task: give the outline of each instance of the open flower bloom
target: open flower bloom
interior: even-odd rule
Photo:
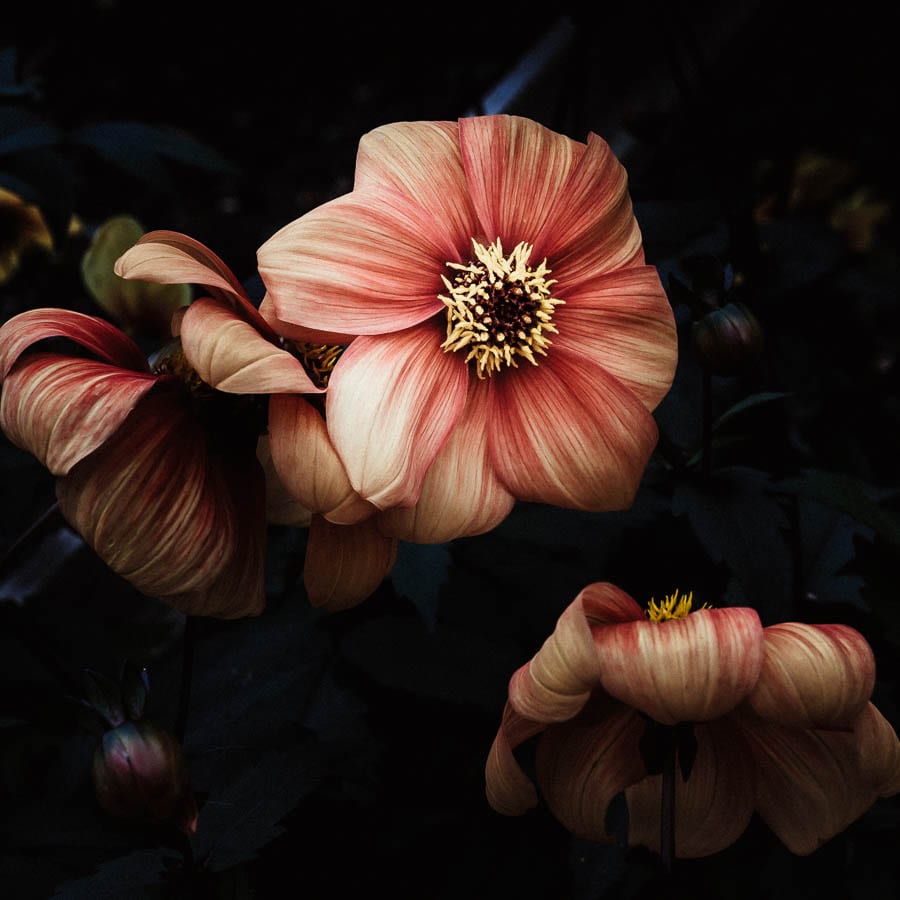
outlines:
[[[681,857],[700,857],[721,851],[740,837],[755,810],[792,853],[807,855],[862,816],[878,798],[900,793],[900,743],[893,728],[870,701],[875,679],[873,652],[861,634],[848,626],[784,623],[763,627],[754,609],[734,607],[691,611],[691,598],[674,596],[645,613],[629,595],[607,582],[588,585],[562,614],[554,631],[534,657],[511,676],[507,706],[486,763],[486,794],[492,807],[503,814],[519,815],[538,803],[538,789],[553,815],[575,835],[595,841],[613,840],[606,817],[611,801],[624,792],[628,813],[628,842],[659,850],[662,776],[645,763],[641,745],[649,729],[690,723],[697,751],[687,779],[675,778],[675,853]],[[537,788],[516,760],[515,748],[539,734],[535,767]]]
[[[497,115],[446,122],[394,123],[365,134],[359,144],[353,192],[317,207],[275,233],[258,251],[259,270],[268,292],[262,308],[282,335],[299,326],[358,335],[334,367],[326,400],[327,427],[357,493],[381,509],[380,528],[408,540],[437,542],[487,531],[504,519],[517,499],[588,510],[611,510],[629,507],[658,436],[652,412],[670,387],[678,355],[673,314],[655,268],[644,263],[642,241],[627,189],[626,173],[606,143],[591,133],[585,145],[518,116]]]
[[[356,495],[330,440],[316,398],[323,394],[332,367],[349,336],[302,331],[293,342],[278,336],[249,299],[233,273],[210,249],[183,234],[158,230],[145,235],[115,263],[118,276],[163,284],[194,283],[209,291],[175,316],[175,325],[186,362],[198,379],[224,396],[267,397],[265,430],[256,449],[267,475],[267,506],[270,522],[310,525],[303,577],[312,604],[334,610],[352,606],[371,594],[390,570],[396,557],[397,540],[380,533],[373,518],[376,508]]]

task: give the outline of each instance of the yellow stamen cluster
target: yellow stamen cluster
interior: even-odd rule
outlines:
[[[295,354],[303,365],[306,371],[318,387],[326,388],[335,365],[346,347],[339,345],[317,344],[306,342],[292,342],[292,348]]]
[[[649,601],[647,615],[651,622],[660,622],[684,618],[690,613],[697,610],[692,610],[693,592],[686,594],[681,593],[676,589],[673,594],[667,595],[661,603],[657,604],[653,598]],[[705,602],[699,609],[711,608]]]
[[[499,238],[486,247],[473,239],[474,259],[467,264],[447,263],[456,273],[451,279],[441,275],[448,294],[438,294],[447,308],[447,336],[441,347],[446,351],[469,350],[464,362],[474,361],[478,377],[482,379],[500,370],[503,364],[517,368],[517,357],[522,357],[537,366],[536,354],[545,355],[550,342],[545,333],[558,333],[551,321],[554,307],[565,302],[552,296],[551,287],[557,281],[547,277],[550,273],[545,260],[535,269],[527,265],[533,246],[521,241],[509,255],[504,255]]]
[[[194,395],[201,396],[213,393],[213,388],[203,381],[191,365],[182,348],[180,339],[175,339],[148,359],[150,367],[154,374],[173,376],[179,379]]]

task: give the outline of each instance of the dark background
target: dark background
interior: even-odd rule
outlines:
[[[4,897],[352,897],[365,890],[406,898],[515,897],[555,900],[653,896],[895,898],[898,798],[886,799],[811,857],[793,858],[757,820],[734,846],[706,860],[681,862],[666,876],[649,853],[574,841],[542,808],[516,820],[500,817],[484,801],[482,765],[499,721],[509,675],[537,650],[564,608],[589,581],[613,580],[641,600],[681,587],[713,602],[753,605],[765,620],[840,621],[858,628],[874,647],[879,671],[875,700],[897,728],[898,386],[897,146],[892,132],[894,34],[873,2],[828,8],[820,4],[639,3],[582,8],[436,7],[409,14],[381,7],[137,3],[29,4],[6,13],[0,48],[15,48],[15,82],[1,102],[56,126],[59,141],[0,154],[1,183],[27,187],[58,232],[74,212],[90,230],[112,215],[130,212],[148,228],[180,229],[214,249],[255,292],[255,249],[278,228],[319,203],[351,189],[357,141],[369,129],[388,122],[505,111],[526,115],[580,140],[593,130],[609,141],[626,166],[649,261],[658,266],[678,317],[681,342],[677,383],[656,414],[664,437],[632,511],[589,515],[522,505],[494,533],[437,547],[403,547],[393,576],[362,607],[330,618],[312,613],[301,590],[303,532],[271,528],[268,611],[256,621],[197,623],[186,749],[203,809],[190,873],[154,834],[122,828],[95,809],[86,774],[94,739],[76,710],[85,668],[115,676],[127,657],[147,664],[152,682],[148,716],[171,728],[177,715],[184,621],[113,576],[58,522],[28,531],[53,501],[53,480],[32,458],[3,440],[0,612]],[[738,373],[708,381],[713,414],[734,413],[716,429],[713,475],[697,477],[704,378],[689,333],[704,302],[745,302],[765,332],[764,350]],[[84,236],[60,242],[53,261],[34,257],[0,290],[3,318],[38,306],[65,306],[98,314],[78,277]],[[134,128],[98,151],[76,139],[80,129],[106,122],[140,123],[198,144],[144,144]],[[806,152],[820,161],[801,171]]]

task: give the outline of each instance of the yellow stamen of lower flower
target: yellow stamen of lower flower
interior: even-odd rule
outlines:
[[[648,604],[647,615],[652,622],[661,622],[684,618],[689,614],[698,610],[692,610],[693,596],[693,591],[686,594],[681,593],[676,589],[673,594],[667,595],[663,601],[657,604],[652,597]],[[705,603],[698,609],[710,609],[709,604]]]
[[[474,259],[467,264],[447,262],[447,267],[456,271],[452,278],[441,275],[448,294],[438,294],[447,309],[447,336],[441,346],[444,351],[468,350],[465,361],[474,360],[477,376],[482,379],[499,371],[504,366],[518,367],[518,356],[537,366],[536,354],[545,355],[550,343],[546,333],[558,333],[551,320],[555,307],[565,302],[552,296],[551,286],[557,281],[547,277],[550,273],[545,260],[537,267],[527,265],[533,246],[522,241],[506,256],[499,239],[486,246],[473,239]]]
[[[296,341],[290,343],[293,351],[303,365],[306,371],[318,387],[326,388],[332,372],[345,347],[341,345],[331,345]]]

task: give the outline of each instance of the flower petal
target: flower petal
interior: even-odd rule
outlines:
[[[547,727],[542,723],[533,722],[519,715],[508,702],[504,709],[501,724],[490,749],[485,766],[486,797],[490,806],[499,813],[510,816],[521,815],[537,805],[538,800],[535,786],[516,760],[514,752],[517,747]]]
[[[455,426],[464,408],[468,375],[467,369],[455,355],[441,352],[442,331],[435,323],[429,323],[391,335],[375,338],[359,337],[346,349],[333,370],[326,396],[326,418],[329,432],[356,492],[379,508],[412,505],[418,500],[425,474]]]
[[[523,365],[513,371],[503,371],[491,380],[493,408],[488,419],[490,456],[499,478],[518,499],[592,511],[626,510],[631,504],[659,435],[654,419],[639,398],[614,377],[592,361],[564,353],[560,347],[550,347],[551,357],[537,366]]]
[[[306,527],[311,523],[312,512],[300,503],[288,490],[278,475],[272,462],[269,435],[260,435],[257,446],[257,457],[262,465],[265,477],[266,509],[266,520],[274,524]]]
[[[495,475],[487,453],[486,409],[486,384],[472,381],[460,421],[427,471],[417,503],[411,508],[394,507],[379,514],[379,524],[383,532],[404,540],[420,543],[442,543],[459,537],[478,535],[493,529],[510,513],[515,501]]]
[[[859,752],[859,765],[861,780],[880,797],[889,797],[900,794],[900,741],[894,729],[873,703],[869,702],[854,724],[853,730]]]
[[[614,697],[664,724],[709,721],[728,713],[750,693],[757,681],[763,660],[763,633],[758,614],[750,608],[731,607],[718,609],[701,609],[683,618],[660,622],[638,621],[595,628],[593,637],[598,657],[602,660],[601,681],[604,688]]]
[[[375,508],[360,498],[353,489],[346,472],[331,442],[322,415],[304,398],[293,395],[273,395],[269,402],[269,439],[273,466],[284,486],[296,500],[312,512],[324,514],[328,519],[338,524],[351,524],[369,517],[375,512]]]
[[[75,465],[107,441],[118,429],[136,406],[158,381],[157,376],[130,371],[93,360],[37,352],[21,359],[6,377],[0,397],[0,426],[13,444],[33,454],[53,475],[65,475]]]
[[[859,632],[845,625],[817,625],[789,622],[769,626],[764,631],[764,661],[758,682],[748,699],[749,704],[759,716],[775,723],[810,728],[831,728],[850,727],[867,704],[875,683],[875,660],[870,646]]]
[[[322,393],[323,389],[316,386],[297,359],[263,337],[254,327],[228,307],[211,298],[200,298],[189,306],[181,321],[180,336],[185,355],[202,380],[219,391],[238,394]]]
[[[260,304],[259,311],[262,316],[275,334],[286,339],[300,343],[336,345],[348,345],[355,335],[336,332],[319,330],[283,321],[278,318],[274,308],[274,304],[270,296],[266,294]]]
[[[556,346],[596,362],[633,392],[649,410],[653,410],[671,387],[678,359],[678,344],[673,311],[655,268],[647,265],[602,275],[584,282],[565,296],[565,305],[558,307],[553,322],[559,329]]]
[[[339,525],[329,522],[320,515],[314,515],[310,526],[304,568],[304,582],[310,602],[314,606],[334,612],[354,607],[366,599],[378,588],[393,566],[397,553],[397,541],[381,534],[372,518],[354,525]]]

